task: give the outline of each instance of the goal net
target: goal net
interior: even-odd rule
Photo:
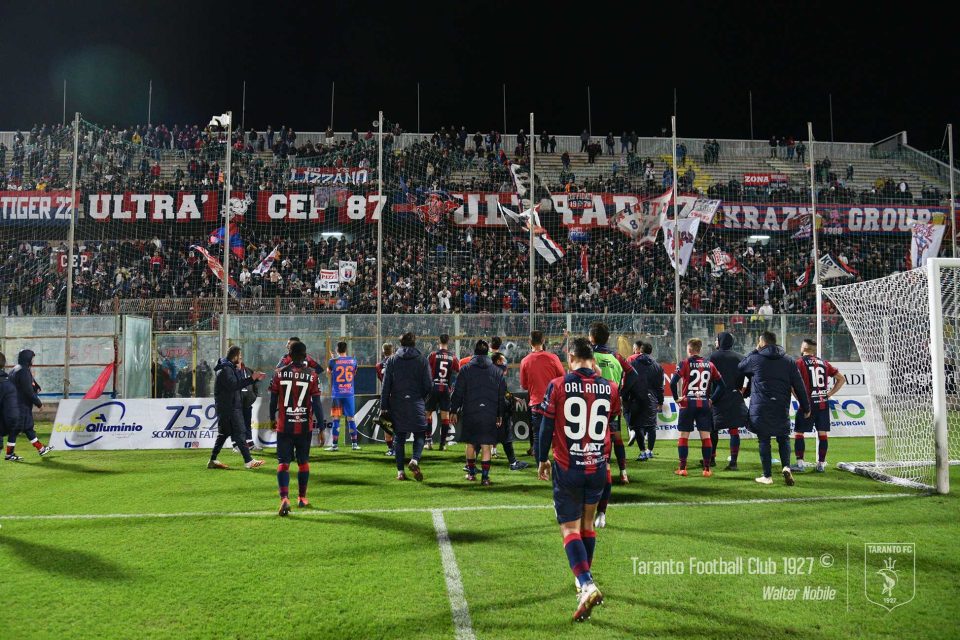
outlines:
[[[931,260],[923,267],[868,281],[823,289],[824,293],[834,302],[850,330],[862,360],[875,415],[875,461],[838,463],[840,468],[886,482],[947,493],[949,484],[949,465],[960,462],[960,397],[958,393],[957,367],[960,357],[960,260]]]

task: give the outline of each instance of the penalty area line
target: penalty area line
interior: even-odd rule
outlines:
[[[442,510],[434,508],[431,512],[440,553],[455,632],[456,640],[476,640],[474,632],[460,572],[456,559]]]
[[[878,500],[925,497],[926,493],[903,493],[771,498],[691,501],[646,501],[619,503],[610,503],[615,508],[697,507],[807,503],[817,502]],[[277,511],[194,511],[190,512],[71,514],[0,515],[0,522],[9,521],[139,519],[159,519],[231,517],[235,518],[254,517],[276,517]],[[433,513],[437,512],[446,513],[484,511],[539,510],[554,509],[551,503],[546,504],[457,506],[434,508],[423,507],[328,510],[316,509],[291,512],[291,518],[305,517],[372,514]]]

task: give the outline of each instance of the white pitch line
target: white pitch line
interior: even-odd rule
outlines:
[[[475,640],[476,638],[473,628],[468,606],[464,593],[463,583],[445,521],[443,515],[443,511],[439,509],[433,509],[431,512],[444,571],[447,591],[457,640]]]
[[[924,497],[925,493],[915,492],[911,493],[869,494],[838,496],[813,496],[809,497],[727,500],[683,501],[648,501],[610,504],[616,508],[728,506],[817,502],[874,500]],[[78,520],[131,519],[163,519],[217,517],[276,517],[276,511],[248,511],[222,512],[212,511],[148,513],[64,514],[32,515],[0,515],[0,521]],[[435,508],[422,507],[400,508],[328,510],[314,509],[290,513],[294,517],[376,514],[454,512],[517,510],[544,510],[553,508],[553,504],[536,504],[518,505],[501,505],[458,506]]]

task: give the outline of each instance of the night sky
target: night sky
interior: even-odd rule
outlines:
[[[89,2],[5,2],[0,5],[0,131],[62,120],[62,80],[67,79],[67,111],[104,124],[146,123],[149,79],[153,81],[152,122],[205,123],[211,114],[233,109],[240,120],[243,81],[247,81],[246,120],[247,128],[287,125],[301,131],[322,130],[330,121],[331,82],[336,82],[334,129],[368,129],[379,108],[406,130],[417,130],[417,82],[421,88],[421,131],[464,123],[470,131],[503,127],[502,83],[507,85],[507,131],[527,128],[529,111],[537,113],[537,129],[574,135],[588,124],[587,86],[591,86],[593,135],[633,128],[642,136],[656,135],[668,125],[676,86],[679,134],[694,137],[745,138],[750,134],[748,91],[753,91],[754,136],[762,140],[773,134],[805,136],[807,120],[813,121],[817,139],[830,140],[829,96],[832,92],[835,140],[875,141],[906,128],[914,147],[940,149],[947,121],[958,121],[957,57],[948,18],[921,4],[844,7],[838,3],[744,3],[620,2],[546,3],[534,13],[530,3],[481,2],[411,3],[276,1],[172,2]]]

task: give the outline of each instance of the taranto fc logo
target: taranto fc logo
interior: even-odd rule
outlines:
[[[913,600],[915,596],[915,543],[865,543],[864,556],[864,587],[867,600],[890,611]]]

